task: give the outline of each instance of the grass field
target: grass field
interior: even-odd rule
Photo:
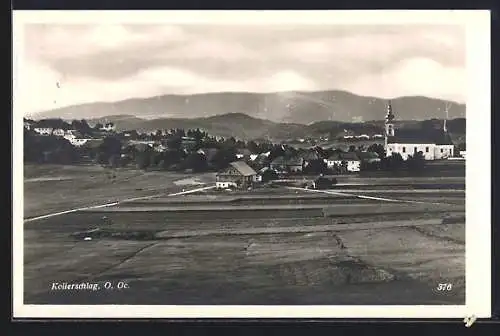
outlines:
[[[183,189],[195,189],[213,183],[213,174],[191,175],[156,172],[146,173],[130,170],[117,170],[111,179],[107,170],[96,167],[26,166],[24,187],[25,218],[113,201],[129,201],[104,208],[88,209],[24,223],[24,300],[26,304],[203,304],[334,304],[463,304],[465,299],[465,178],[455,177],[376,178],[346,177],[332,190],[318,192],[281,187],[229,193],[207,190],[185,195],[167,196]],[[85,282],[100,284],[100,290],[51,290],[52,283],[76,283]],[[438,283],[452,283],[452,291],[440,292],[436,291]],[[114,285],[114,290],[103,288],[106,281]],[[127,283],[128,288],[118,289],[118,282]],[[156,197],[145,199],[129,199],[152,195]]]
[[[138,197],[161,193],[177,192],[190,186],[186,183],[174,183],[188,180],[192,176],[185,174],[180,174],[168,172],[145,172],[129,169],[117,169],[113,171],[97,166],[65,166],[43,165],[24,165],[24,218],[39,216],[43,214],[122,200],[128,197]],[[212,183],[215,179],[215,175],[209,173],[196,176],[199,181]]]

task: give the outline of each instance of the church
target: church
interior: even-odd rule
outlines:
[[[396,131],[393,122],[395,117],[392,110],[391,102],[389,100],[387,107],[387,113],[385,119],[385,147],[386,155],[389,156],[395,153],[399,153],[404,160],[416,153],[421,152],[426,160],[435,160],[446,159],[454,156],[454,146],[446,126],[446,121],[444,119],[443,128],[429,131],[405,129]]]

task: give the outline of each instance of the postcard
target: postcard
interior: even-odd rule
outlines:
[[[13,177],[14,317],[35,318],[449,318],[481,318],[490,317],[491,266],[490,240],[490,12],[475,10],[426,11],[13,11],[13,124],[14,162]]]

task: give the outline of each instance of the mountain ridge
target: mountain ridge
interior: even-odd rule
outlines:
[[[277,123],[286,123],[307,125],[321,120],[335,120],[341,122],[347,122],[373,120],[380,120],[384,118],[387,99],[357,95],[347,91],[331,90],[329,91],[292,91],[272,93],[235,92],[207,93],[188,95],[162,95],[146,98],[132,98],[116,102],[100,102],[83,104],[64,107],[32,114],[31,118],[42,119],[46,118],[81,119],[93,119],[121,115],[128,115],[147,120],[164,118],[177,119],[195,119],[212,117],[217,115],[238,114],[244,114],[254,118],[271,121]],[[394,112],[397,118],[409,120],[423,120],[444,117],[444,109],[447,104],[452,103],[449,118],[465,117],[465,104],[422,96],[404,96],[391,99]]]

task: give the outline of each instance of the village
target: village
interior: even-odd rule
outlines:
[[[357,144],[356,139],[370,139],[367,135],[346,135],[342,145],[322,147],[318,145],[299,147],[284,143],[274,144],[269,142],[261,143],[212,136],[199,129],[192,130],[174,129],[140,133],[136,131],[118,131],[112,122],[90,126],[85,120],[68,123],[59,119],[52,119],[36,121],[25,119],[25,161],[39,163],[95,163],[112,168],[134,166],[140,169],[185,172],[216,172],[216,189],[249,189],[273,181],[301,181],[301,185],[316,188],[327,187],[336,183],[336,179],[324,177],[379,171],[411,171],[410,174],[419,174],[427,161],[465,160],[465,147],[462,151],[452,141],[448,133],[445,119],[442,129],[438,129],[426,138],[412,130],[396,130],[394,126],[394,114],[389,100],[386,110],[384,135],[376,134],[369,146]]]

